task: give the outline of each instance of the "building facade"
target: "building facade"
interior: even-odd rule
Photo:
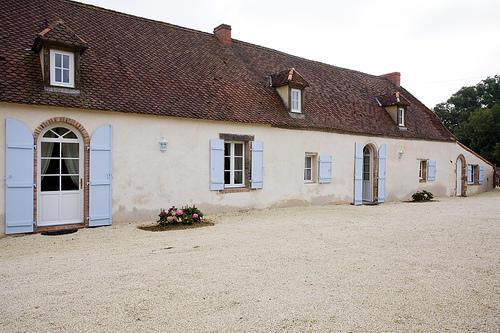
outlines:
[[[375,76],[323,64],[231,39],[231,28],[225,24],[216,28],[213,35],[63,0],[29,1],[4,2],[0,25],[12,34],[1,47],[0,60],[5,70],[0,80],[0,138],[0,155],[6,159],[0,166],[0,174],[5,177],[0,189],[0,234],[6,234],[103,225],[118,221],[154,220],[160,209],[176,205],[194,204],[208,213],[243,209],[338,203],[369,204],[409,199],[416,190],[425,189],[439,196],[464,196],[488,190],[494,186],[494,168],[487,161],[458,142],[433,113],[401,86],[399,73]]]

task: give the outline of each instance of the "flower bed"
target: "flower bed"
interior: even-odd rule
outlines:
[[[162,209],[159,215],[159,219],[157,221],[158,224],[162,226],[169,224],[191,224],[200,222],[203,218],[203,213],[197,208],[193,205],[192,207],[186,206],[180,209],[174,206],[167,210]]]
[[[425,190],[418,190],[417,192],[412,195],[413,202],[414,201],[429,201],[433,199],[433,195],[432,193]]]

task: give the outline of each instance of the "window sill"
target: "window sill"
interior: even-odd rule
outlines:
[[[407,127],[403,126],[398,126],[398,129],[403,131],[407,131],[408,130]]]
[[[220,193],[235,193],[246,192],[250,192],[251,190],[250,188],[244,187],[227,187],[223,189],[225,190],[220,191]]]
[[[317,184],[317,182],[315,181],[304,181],[304,184]]]
[[[51,93],[55,93],[71,95],[78,96],[80,95],[80,89],[61,87],[51,86],[47,86],[44,88],[45,92]]]

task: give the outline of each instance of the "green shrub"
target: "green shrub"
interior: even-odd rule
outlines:
[[[168,224],[182,223],[183,224],[191,224],[196,223],[201,221],[203,217],[203,213],[197,208],[193,205],[194,206],[186,206],[179,209],[174,206],[167,210],[161,209],[157,222],[159,225],[164,226]]]
[[[412,195],[413,201],[427,201],[433,199],[433,195],[432,193],[425,190],[418,190],[417,192]]]

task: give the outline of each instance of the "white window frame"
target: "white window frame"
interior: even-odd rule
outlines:
[[[471,174],[472,184],[470,185],[474,185],[478,183],[477,181],[476,183],[476,168],[478,168],[478,166],[476,165],[470,164],[471,166]]]
[[[75,70],[74,57],[74,53],[70,52],[52,49],[50,51],[50,84],[54,86],[58,86],[65,87],[74,88],[74,74]],[[69,71],[69,82],[60,82],[56,81],[56,77],[55,72],[56,72],[55,59],[56,54],[60,54],[62,56],[69,56],[69,65],[68,69]],[[61,80],[63,76],[61,72]],[[64,70],[65,68],[60,67]]]
[[[304,163],[304,168],[303,177],[304,183],[316,183],[317,179],[318,167],[316,159],[317,159],[317,153],[307,153],[305,154]],[[306,170],[308,170],[310,169],[310,173],[311,177],[310,179],[306,179]],[[309,169],[306,165],[306,159],[310,159],[311,163]]]
[[[246,151],[245,153],[246,147],[245,142],[241,141],[224,141],[224,145],[226,144],[230,144],[230,155],[226,155],[224,150],[224,159],[229,156],[230,158],[230,169],[228,170],[225,169],[225,159],[224,162],[224,184],[225,188],[245,187],[245,157]],[[235,170],[235,144],[242,144],[242,183],[234,183],[234,172],[239,170]],[[230,171],[230,182],[228,185],[225,181],[225,175],[226,171]],[[224,148],[225,150],[225,145]]]
[[[400,107],[398,107],[397,112],[397,114],[398,126],[402,126],[401,127],[405,126],[405,122],[404,117],[405,109]]]
[[[291,112],[297,113],[301,113],[301,90],[299,89],[291,88],[290,95],[291,93],[290,100],[290,108]],[[294,99],[294,93],[297,93],[298,98],[296,99]]]

